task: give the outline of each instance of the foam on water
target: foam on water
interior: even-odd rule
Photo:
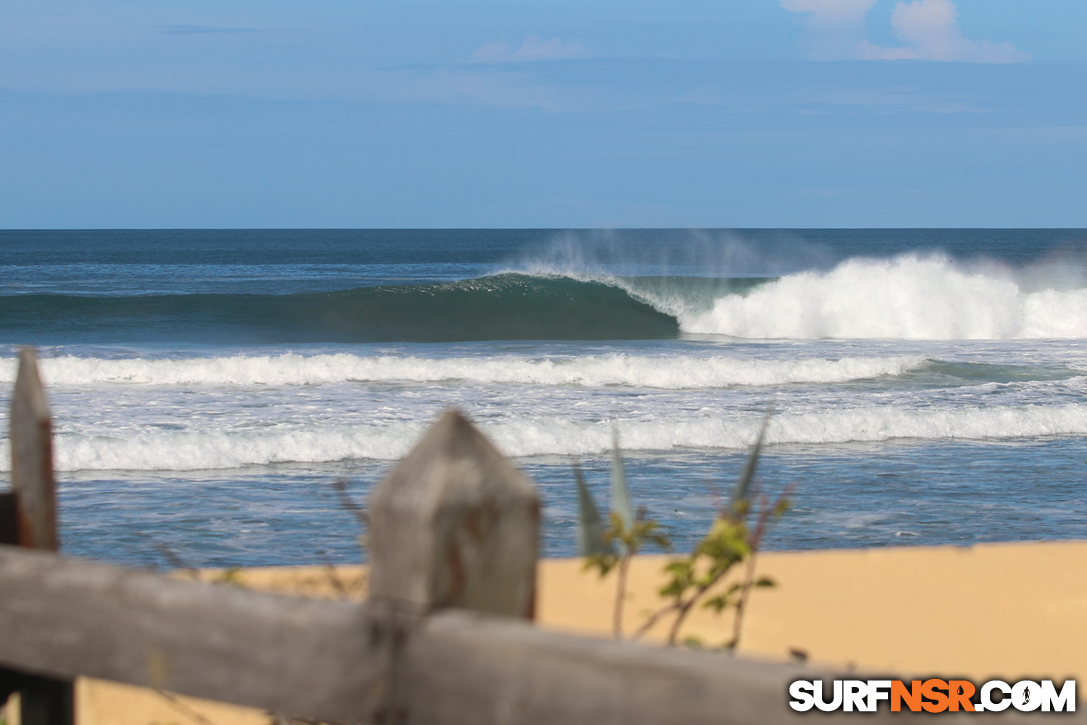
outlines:
[[[944,257],[907,255],[888,260],[850,259],[828,272],[809,271],[790,275],[764,285],[745,295],[734,294],[716,298],[711,310],[679,314],[681,329],[687,333],[720,334],[739,338],[844,339],[870,338],[933,340],[968,339],[1087,338],[1087,289],[1026,291],[1008,274],[993,270],[973,272],[964,269]]]
[[[509,356],[431,358],[391,355],[365,356],[339,353],[311,355],[243,355],[181,359],[113,359],[65,356],[42,360],[42,378],[50,385],[72,386],[111,383],[162,385],[307,385],[352,382],[422,382],[465,381],[487,383],[598,387],[615,385],[664,389],[712,388],[776,385],[795,383],[831,383],[899,375],[926,365],[924,356],[854,357],[759,360],[720,356],[652,356],[621,354],[533,358]],[[15,371],[12,360],[0,368],[0,384],[12,383]]]
[[[268,428],[207,431],[117,430],[96,434],[59,434],[56,443],[57,470],[205,470],[290,462],[323,462],[364,459],[395,460],[425,431],[422,422],[397,422],[381,425],[349,425],[316,421],[303,425],[281,425]],[[1087,405],[1071,404],[1046,406],[966,407],[938,409],[906,409],[890,406],[780,414],[772,419],[767,432],[768,444],[820,444],[887,441],[897,439],[945,440],[980,440],[1087,434]],[[506,455],[516,456],[601,454],[611,449],[612,421],[585,421],[568,417],[519,415],[508,420],[479,424]],[[751,414],[731,417],[710,416],[620,421],[623,449],[627,451],[663,451],[683,449],[742,450],[751,444],[761,418]],[[7,470],[8,457],[0,458],[0,470]]]

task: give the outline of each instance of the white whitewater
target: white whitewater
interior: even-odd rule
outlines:
[[[370,425],[314,419],[264,428],[189,431],[147,430],[137,432],[120,428],[103,431],[59,434],[56,444],[57,470],[114,470],[151,471],[224,469],[278,463],[319,463],[361,459],[396,460],[424,432],[424,425],[410,421]],[[767,432],[768,444],[826,444],[882,442],[898,439],[937,440],[980,440],[1087,434],[1087,405],[1061,405],[921,410],[902,409],[890,406],[780,414],[773,418]],[[482,429],[510,456],[569,455],[598,455],[611,449],[612,422],[591,422],[561,415],[533,415],[523,412],[499,421],[481,423]],[[664,420],[627,420],[621,426],[623,449],[628,452],[656,452],[676,450],[743,450],[750,445],[761,418],[757,414],[729,416],[677,416]],[[8,470],[7,456],[0,459],[0,470]]]
[[[716,388],[807,383],[831,383],[899,375],[926,365],[925,357],[912,355],[877,357],[810,358],[757,360],[720,355],[710,356],[655,356],[623,354],[529,357],[507,355],[437,358],[402,355],[325,354],[239,355],[181,359],[109,358],[65,356],[42,360],[42,375],[47,384],[65,386],[104,384],[187,385],[311,385],[351,382],[367,383],[464,381],[478,383],[597,387],[624,386],[664,389]],[[13,362],[7,361],[0,373],[0,383],[14,382]]]
[[[711,311],[680,315],[681,328],[686,332],[756,339],[893,339],[910,340],[1087,338],[1087,289],[1026,291],[1010,275],[991,270],[971,272],[940,256],[921,257],[910,255],[887,260],[850,259],[828,272],[812,271],[789,275],[758,288],[746,295],[729,295],[715,300]]]

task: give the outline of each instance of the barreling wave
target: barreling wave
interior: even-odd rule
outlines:
[[[64,295],[13,295],[0,297],[0,336],[49,343],[189,341],[238,344],[255,343],[670,339],[683,333],[747,339],[884,339],[939,340],[968,339],[1087,338],[1087,289],[1025,289],[1006,271],[968,271],[945,257],[908,255],[891,259],[850,259],[829,271],[811,271],[774,278],[623,277],[545,269],[507,273],[443,284],[365,287],[335,292],[282,295],[211,294],[87,297]]]
[[[930,364],[921,356],[849,357],[838,359],[753,360],[721,356],[692,357],[619,354],[541,358],[511,356],[431,358],[395,355],[364,356],[342,353],[337,354],[209,357],[181,359],[111,359],[65,356],[41,360],[42,375],[48,385],[71,386],[111,383],[202,386],[303,385],[344,383],[421,382],[463,381],[481,383],[595,387],[620,386],[666,389],[720,388],[739,386],[762,386],[798,383],[837,383],[899,375]],[[0,384],[14,382],[15,366],[13,362],[0,368]]]
[[[6,336],[33,340],[47,338],[64,343],[108,339],[112,342],[175,340],[240,343],[341,342],[421,342],[538,339],[664,339],[677,337],[680,327],[676,318],[610,284],[562,277],[542,277],[510,273],[443,284],[365,287],[345,291],[283,295],[219,294],[90,297],[66,295],[16,295],[0,298],[0,329]]]
[[[404,422],[385,425],[316,424],[297,429],[135,432],[129,436],[59,434],[56,440],[56,465],[59,470],[119,470],[146,471],[224,469],[283,463],[320,463],[363,459],[394,460],[402,456],[425,429],[422,424]],[[818,444],[890,441],[896,439],[943,440],[992,440],[1087,434],[1087,405],[987,407],[909,410],[891,406],[779,415],[770,421],[766,442],[776,444]],[[526,417],[481,426],[505,454],[517,457],[545,455],[590,455],[606,453],[611,448],[611,422],[591,423],[561,418]],[[759,424],[758,417],[647,420],[622,422],[622,444],[625,451],[745,450]],[[0,457],[0,471],[10,461],[6,455]]]
[[[856,258],[844,261],[831,270],[794,273],[777,278],[720,279],[681,277],[646,277],[622,278],[543,266],[533,271],[543,274],[567,274],[575,278],[614,285],[653,307],[676,318],[683,333],[717,335],[741,339],[909,339],[913,340],[1087,338],[1087,289],[1028,289],[1016,281],[1016,272],[995,265],[973,271],[940,254],[907,254],[888,259]]]

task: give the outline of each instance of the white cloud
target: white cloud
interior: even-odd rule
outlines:
[[[913,59],[986,63],[1009,63],[1029,60],[1030,55],[1010,43],[994,43],[987,40],[975,41],[964,36],[958,22],[959,12],[953,0],[911,0],[897,2],[891,18],[892,31],[905,45],[900,47],[886,47],[873,44],[865,37],[864,20],[877,0],[780,0],[782,7],[793,12],[811,13],[806,23],[813,57],[825,59],[851,59],[880,60]]]
[[[865,17],[878,0],[781,0],[781,5],[784,9],[797,13],[807,13],[805,39],[812,57],[818,59],[838,59],[852,56],[858,44],[865,40]]]
[[[487,44],[476,50],[472,57],[472,62],[493,63],[539,61],[548,61],[581,58],[587,57],[582,45],[576,41],[565,42],[558,37],[543,41],[537,35],[528,35],[518,48],[514,49],[510,44],[501,41]]]
[[[1021,62],[1029,59],[1029,54],[1019,50],[1011,43],[993,43],[987,40],[974,41],[964,37],[958,24],[958,10],[952,0],[913,0],[913,2],[898,2],[892,17],[892,27],[896,35],[915,53],[917,58],[942,61],[965,61],[991,63]]]

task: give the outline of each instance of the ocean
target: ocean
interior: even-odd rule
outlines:
[[[764,416],[771,414],[758,481],[769,498],[789,488],[795,508],[772,527],[765,544],[770,549],[845,548],[1087,538],[1087,230],[177,230],[11,231],[0,231],[0,406],[8,407],[18,345],[37,345],[54,414],[63,550],[72,555],[142,566],[250,566],[357,562],[359,530],[332,487],[339,478],[360,502],[444,409],[460,408],[537,483],[543,502],[543,554],[575,555],[576,500],[571,467],[578,460],[600,502],[606,501],[611,440],[617,429],[635,501],[663,524],[679,550],[695,542],[739,473]],[[11,469],[4,437],[0,471]]]

